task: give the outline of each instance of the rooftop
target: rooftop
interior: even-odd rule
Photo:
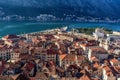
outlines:
[[[9,39],[20,38],[18,36],[11,34],[6,36],[5,36],[2,38]]]
[[[92,47],[89,49],[93,52],[95,52],[103,54],[107,54],[107,52],[104,48],[100,47]]]

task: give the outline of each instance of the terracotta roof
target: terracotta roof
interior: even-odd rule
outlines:
[[[0,80],[15,80],[10,76],[0,76]]]
[[[112,71],[109,66],[105,66],[103,67],[106,71],[106,75],[108,76],[113,75]]]
[[[83,61],[81,60],[85,60],[85,57],[81,55],[77,55],[77,59]]]
[[[120,66],[114,66],[115,73],[120,74]],[[120,76],[120,75],[119,74],[119,76]]]
[[[33,38],[32,41],[35,42],[40,42],[40,39],[36,38]]]
[[[102,67],[107,71],[111,71],[111,69],[107,66]]]
[[[86,75],[84,75],[81,77],[80,78],[79,80],[92,80]]]
[[[20,54],[20,58],[22,59],[26,59],[25,60],[29,58],[30,60],[32,56],[27,54]]]
[[[41,72],[37,72],[35,77],[36,79],[47,80],[48,78],[48,77],[45,73]]]
[[[60,57],[61,61],[62,60],[66,57],[67,54],[61,54]]]
[[[83,43],[79,45],[83,46],[81,47],[86,47],[97,46],[96,44],[92,43]]]
[[[116,59],[114,58],[110,60],[111,62],[115,63],[120,62]]]
[[[16,74],[17,75],[10,76],[15,80],[16,80],[20,74]]]
[[[101,80],[97,78],[96,78],[92,78],[92,80]]]
[[[90,45],[84,44],[79,44],[84,47],[88,47]]]
[[[64,72],[64,69],[60,67],[56,67],[57,72]]]
[[[2,38],[9,39],[20,38],[18,36],[11,34],[6,36],[5,36]]]
[[[63,61],[75,62],[76,60],[76,58],[77,56],[73,54],[70,54],[66,55],[63,59]]]
[[[47,51],[47,55],[54,55],[59,54],[58,50],[48,49]]]
[[[12,48],[5,45],[0,47],[0,51],[5,51],[10,49]]]
[[[7,42],[14,43],[18,41],[19,40],[14,40],[8,39]]]
[[[101,67],[100,66],[96,61],[93,65],[94,69],[95,68]]]
[[[20,49],[13,49],[13,52],[16,53],[20,53]]]
[[[36,78],[34,77],[30,77],[30,80],[36,80]]]
[[[31,79],[26,76],[28,74],[20,74],[17,78],[16,80],[29,80]]]
[[[92,55],[91,58],[92,61],[99,61],[96,57]]]
[[[0,48],[4,47],[4,45],[0,45]]]
[[[64,53],[60,50],[58,50],[58,54],[62,54]]]
[[[95,52],[99,54],[99,53],[102,54],[107,54],[107,52],[104,48],[100,47],[92,47],[89,49],[93,52]]]

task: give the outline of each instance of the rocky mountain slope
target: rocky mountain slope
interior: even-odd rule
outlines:
[[[26,15],[32,16],[40,14],[41,13],[48,13],[53,14],[58,16],[62,16],[64,13],[69,14],[74,14],[78,16],[84,16],[101,17],[107,17],[116,18],[120,18],[120,0],[0,0],[0,6],[4,8],[3,10],[7,13],[5,14],[14,14],[23,15],[28,16]],[[31,15],[31,12],[34,12],[33,15]]]

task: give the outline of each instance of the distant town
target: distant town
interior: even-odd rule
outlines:
[[[79,17],[75,15],[70,15],[64,14],[64,16],[62,17],[57,17],[51,14],[41,14],[35,17],[28,17],[17,15],[12,15],[2,16],[0,17],[0,21],[13,21],[11,20],[18,21],[22,21],[26,20],[31,21],[70,21],[85,22],[103,22],[116,23],[120,22],[120,19],[114,19],[114,20],[109,18],[109,17],[104,18],[94,17],[86,16],[88,17],[85,16]]]
[[[74,29],[70,31],[66,31],[67,27],[62,27],[64,28],[47,30],[45,31],[26,34],[17,35],[11,34],[5,36],[4,35],[0,41],[0,80],[120,80],[120,32],[112,31],[112,33],[107,33],[105,29],[99,28],[95,28],[95,29],[92,34],[85,34],[83,31],[82,33],[78,32]]]

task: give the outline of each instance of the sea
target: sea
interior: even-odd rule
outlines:
[[[57,28],[59,28],[63,27],[68,26],[68,30],[71,30],[73,28],[80,28],[84,27],[88,28],[95,27],[102,27],[113,30],[118,31],[120,31],[120,23],[105,23],[89,22],[64,22],[60,21],[56,22],[46,22],[30,21],[0,21],[0,37],[10,34],[16,34],[16,35],[35,32],[46,30]]]

